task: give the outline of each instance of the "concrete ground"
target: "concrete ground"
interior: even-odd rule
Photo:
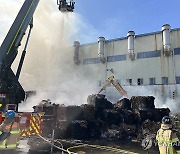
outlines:
[[[94,147],[85,147],[73,148],[69,150],[72,152],[85,151],[86,153],[87,154],[118,154],[116,153],[123,154],[140,154],[155,153],[159,154],[158,153],[157,147],[152,148],[148,153],[148,151],[144,151],[140,145],[138,144],[132,144],[130,143],[114,146],[113,143],[109,143],[108,145],[104,146],[102,146],[102,149],[101,149]],[[29,152],[29,146],[27,144],[27,140],[22,140],[21,139],[20,144],[17,150],[17,154],[49,154],[49,152]],[[57,151],[53,154],[62,154],[62,152],[61,151]],[[67,145],[66,148],[75,146],[73,145]],[[98,145],[99,144],[94,142],[94,144]],[[109,147],[115,147],[115,149],[111,148]],[[101,144],[101,145],[105,145],[105,144]]]

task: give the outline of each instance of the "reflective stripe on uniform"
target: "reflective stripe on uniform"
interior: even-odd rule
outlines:
[[[9,133],[14,134],[19,134],[20,132],[20,130],[13,130]]]
[[[16,148],[18,146],[15,144],[8,144],[10,145],[5,146],[7,145],[0,145],[0,147],[1,149],[6,148]]]
[[[11,128],[11,124],[9,124],[5,126],[4,125],[4,130],[5,132],[9,132],[10,130],[10,137],[6,138],[5,140],[0,142],[0,149],[7,149],[5,148],[9,149],[13,149],[17,148],[19,140],[18,139],[18,135],[19,135],[21,131],[20,132],[19,125],[16,123],[14,123]],[[1,132],[2,134],[2,131]],[[11,140],[13,141],[10,141]]]
[[[168,140],[159,139],[158,141],[158,145],[161,147],[163,147],[163,146],[167,147],[169,152],[167,153],[170,154],[174,154],[173,149],[173,143],[177,142],[178,141],[179,141],[176,137],[175,140],[171,141],[173,140],[166,141]],[[164,152],[162,153],[160,150],[160,154],[166,154]]]
[[[180,140],[178,138],[174,138],[170,141],[174,142],[178,142]]]
[[[12,127],[10,126],[12,125],[4,126],[6,127],[4,128],[9,130],[11,128],[16,128],[19,126],[17,124],[13,124]]]
[[[18,146],[15,144],[11,144],[7,145],[7,148],[16,148]]]
[[[10,144],[6,145],[7,139],[6,139],[0,144],[0,148],[16,148],[18,144]]]
[[[20,130],[13,130],[9,133],[14,134],[19,134],[20,132]],[[0,132],[0,136],[2,134],[1,130]]]
[[[6,148],[6,144],[5,146],[7,139],[5,139],[2,143],[1,141],[0,148]]]
[[[171,144],[179,141],[179,139],[177,138],[173,138],[172,140],[168,140],[157,138],[156,138],[158,141],[158,143],[164,143]]]

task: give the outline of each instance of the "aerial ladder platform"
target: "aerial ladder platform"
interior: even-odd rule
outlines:
[[[25,92],[19,81],[18,81],[23,63],[26,52],[26,49],[29,38],[33,24],[33,15],[37,6],[39,2],[39,0],[25,0],[25,1],[19,12],[12,25],[9,31],[1,45],[0,50],[0,111],[5,111],[6,109],[7,104],[12,104],[16,106],[14,109],[17,111],[18,109],[18,104],[25,100]],[[30,27],[28,35],[24,49],[22,53],[21,59],[18,66],[16,74],[12,71],[11,66],[15,59],[18,53],[18,49],[25,34],[28,27],[29,26]]]
[[[18,104],[25,100],[27,95],[19,81],[19,78],[23,64],[26,53],[26,51],[30,36],[33,25],[33,15],[38,5],[39,0],[25,0],[21,8],[14,21],[7,34],[0,47],[0,125],[4,121],[5,115],[6,110],[12,110],[16,111],[17,116],[16,117],[16,121],[20,123],[21,131],[21,137],[25,137],[34,135],[42,133],[42,122],[41,118],[45,114],[41,112],[18,112]],[[21,42],[26,33],[28,27],[29,25],[29,29],[26,40],[17,69],[15,73],[12,71],[11,67],[19,51],[19,47],[21,46]],[[69,3],[64,0],[58,0],[59,4],[59,10],[62,12],[73,12],[74,8],[74,2],[71,0]]]

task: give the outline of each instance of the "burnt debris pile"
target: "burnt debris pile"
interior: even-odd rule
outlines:
[[[44,128],[43,131],[43,135],[48,137],[52,135],[52,130],[55,129],[55,138],[74,139],[86,140],[93,139],[114,139],[123,140],[133,138],[137,138],[145,134],[147,135],[148,131],[152,133],[156,131],[163,116],[169,115],[170,111],[168,108],[155,108],[154,102],[155,98],[152,96],[133,96],[130,100],[126,98],[123,99],[114,104],[106,99],[105,95],[97,94],[99,95],[90,95],[87,99],[87,103],[80,106],[68,106],[53,104],[47,106],[47,104],[42,105],[34,106],[35,112],[40,110],[49,114],[45,114],[43,124]],[[150,129],[150,131],[146,129]]]
[[[152,96],[146,96],[148,97],[142,96],[135,96],[131,97],[130,101],[132,105],[132,108],[135,109],[142,110],[155,109],[154,100],[156,99]]]

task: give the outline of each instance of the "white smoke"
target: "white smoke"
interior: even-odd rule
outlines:
[[[68,105],[71,104],[79,104],[86,103],[87,96],[92,93],[98,93],[94,83],[86,78],[84,74],[83,66],[74,66],[73,61],[73,50],[68,46],[72,46],[74,40],[78,40],[86,42],[93,42],[100,34],[91,25],[87,24],[83,17],[78,14],[74,13],[63,14],[59,11],[55,2],[46,0],[41,0],[34,15],[34,26],[27,51],[25,60],[20,78],[20,81],[25,90],[37,90],[37,95],[28,99],[27,102],[23,103],[20,107],[21,110],[31,110],[33,105],[35,105],[43,99],[50,99],[54,102]],[[2,1],[0,7],[1,11],[0,18],[0,41],[2,41],[16,16],[24,0],[20,0],[16,1],[12,0]],[[156,107],[169,107],[172,112],[177,112],[179,108],[179,100],[165,99],[162,96],[161,92],[159,92],[147,87],[139,88],[134,87],[129,91],[127,87],[128,97],[136,95],[147,96],[151,95],[155,97],[155,103]],[[116,102],[120,96],[118,92],[113,92],[107,88],[107,92],[106,93],[109,100]],[[13,67],[15,72],[18,64],[19,58],[17,57]],[[22,48],[18,51],[22,51],[23,45]],[[93,70],[92,72],[98,72]],[[180,91],[179,87],[178,91]]]
[[[50,99],[54,103],[79,105],[85,103],[88,95],[97,91],[94,84],[87,80],[84,75],[82,66],[75,66],[73,60],[73,51],[72,47],[73,43],[76,39],[85,37],[84,41],[89,39],[89,37],[78,35],[79,27],[84,25],[80,18],[80,16],[74,13],[61,13],[58,9],[58,7],[54,1],[43,0],[39,2],[39,4],[35,12],[34,19],[34,25],[28,47],[26,56],[20,77],[20,81],[22,85],[25,90],[36,90],[37,95],[26,100],[28,101],[20,104],[19,109],[22,111],[30,111],[34,105],[37,105],[41,100],[46,99]],[[16,71],[20,55],[20,53],[13,65],[13,70]],[[18,2],[19,3],[15,3],[19,8],[23,4]],[[8,8],[12,11],[8,16],[15,13],[12,9]],[[20,47],[19,51],[23,51],[23,46]],[[11,5],[7,1],[5,4]],[[5,9],[3,14],[7,14]],[[23,42],[26,40],[24,38]]]
[[[180,90],[180,86],[178,85],[177,84],[175,88],[173,85],[164,85],[164,91],[162,91],[162,87],[160,85],[156,86],[123,86],[123,88],[127,91],[128,97],[129,100],[132,96],[151,96],[155,97],[155,107],[158,108],[169,108],[172,114],[180,113],[180,98],[178,94],[179,94]],[[106,90],[107,98],[111,101],[115,103],[120,99],[122,99],[121,95],[119,93],[114,87],[110,87],[110,88]],[[175,98],[176,99],[173,99],[172,94],[173,91],[176,91]]]
[[[0,44],[1,44],[7,33],[15,18],[22,4],[22,0],[15,1],[13,0],[7,0],[5,1],[1,0],[0,3],[1,3],[0,8],[1,11],[0,16]]]

